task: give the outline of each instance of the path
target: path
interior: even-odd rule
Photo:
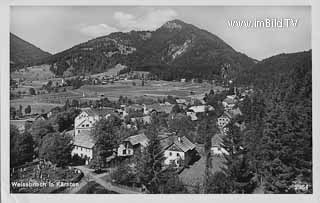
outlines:
[[[84,175],[80,182],[80,186],[72,189],[68,192],[74,194],[81,190],[88,182],[93,181],[94,181],[102,186],[107,190],[115,192],[121,194],[141,194],[139,192],[123,188],[113,185],[109,182],[102,178],[103,177],[108,173],[97,174],[93,173],[93,170],[88,168],[84,166],[78,166],[74,168],[76,168],[82,171]]]

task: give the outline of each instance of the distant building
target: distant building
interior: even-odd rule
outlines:
[[[117,156],[125,157],[134,155],[137,151],[143,152],[143,150],[146,146],[147,147],[149,140],[144,133],[142,133],[140,134],[134,135],[127,138],[120,144],[117,150]]]
[[[160,104],[156,103],[158,104],[144,105],[143,104],[144,108],[144,114],[147,115],[153,113],[158,113],[163,112],[169,114],[170,114],[174,105],[168,104]]]
[[[16,126],[20,133],[26,132],[25,131],[27,127],[32,125],[33,121],[34,120],[28,119],[24,119],[26,120],[10,120],[10,125],[12,125]]]
[[[223,128],[230,123],[231,119],[232,119],[232,115],[230,113],[226,112],[224,112],[219,118],[218,116],[217,123],[217,124],[219,128]]]
[[[233,109],[236,105],[237,103],[237,99],[236,101],[235,97],[229,96],[227,98],[222,101],[222,104],[225,110],[229,110]]]
[[[113,112],[114,114],[114,109],[110,108],[103,108],[97,109],[85,108],[87,109],[82,109],[82,111],[75,119],[74,124],[75,132],[75,136],[83,130],[91,130],[96,122],[100,120],[102,118],[108,118]]]
[[[142,116],[144,117],[139,117],[131,118],[130,121],[135,124],[138,122],[143,122],[145,124],[150,124],[151,122],[151,116]]]
[[[199,106],[193,106],[188,109],[186,113],[191,119],[192,120],[194,121],[199,119],[198,118],[196,115],[198,113],[203,113],[207,111],[213,111],[215,110],[214,107],[213,107],[209,105],[201,105]]]

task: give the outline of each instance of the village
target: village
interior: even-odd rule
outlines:
[[[205,189],[206,175],[223,169],[225,157],[229,155],[229,150],[225,149],[223,141],[228,131],[229,123],[242,115],[239,104],[253,92],[250,88],[242,89],[234,87],[230,80],[228,87],[209,91],[198,95],[191,93],[185,97],[166,96],[150,102],[150,98],[145,100],[143,95],[138,103],[120,95],[118,101],[109,101],[104,94],[99,95],[99,99],[95,104],[80,105],[81,102],[75,99],[71,102],[67,101],[63,107],[56,107],[46,113],[44,112],[26,115],[19,118],[18,114],[11,118],[10,123],[16,126],[20,133],[28,132],[33,134],[34,126],[53,119],[59,114],[72,109],[76,112],[72,119],[59,134],[70,137],[72,146],[70,163],[65,163],[73,174],[82,174],[81,178],[75,176],[80,185],[77,189],[66,188],[63,192],[70,193],[80,192],[82,187],[87,187],[88,181],[83,180],[89,177],[94,177],[92,181],[101,186],[109,192],[122,193],[136,192],[141,193],[148,192],[144,185],[130,182],[132,180],[123,180],[115,175],[118,169],[125,166],[132,170],[137,164],[136,160],[146,153],[151,139],[147,129],[152,125],[157,125],[156,137],[161,147],[160,151],[164,157],[161,163],[163,169],[172,169],[188,192],[201,192]],[[101,156],[101,147],[98,147],[99,137],[97,129],[98,123],[111,121],[119,126],[120,133],[111,149],[102,149],[108,151],[108,155]],[[127,74],[123,76],[111,77],[113,81],[107,80],[103,75],[100,81],[97,77],[92,79],[94,85],[114,82],[114,80],[124,80],[139,79],[144,82],[152,79],[144,77],[145,72],[137,75]],[[217,130],[214,134],[201,133],[203,122],[208,122],[216,126]],[[240,130],[245,130],[245,124],[240,118],[234,123]],[[52,161],[37,157],[36,159],[52,165]],[[11,174],[19,180],[21,176],[13,174],[18,172],[13,169]],[[58,88],[67,86],[64,78]],[[186,84],[185,79],[181,79],[180,83]],[[81,81],[87,81],[88,78],[83,77]],[[189,82],[193,84],[197,82],[193,80]]]

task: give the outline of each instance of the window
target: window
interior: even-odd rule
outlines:
[[[78,130],[78,133],[80,133],[80,130]]]
[[[84,125],[81,126],[84,127]]]
[[[123,154],[126,155],[126,150],[123,150]]]
[[[169,156],[172,156],[172,152],[169,152]]]
[[[180,154],[178,153],[175,155],[180,156]]]
[[[89,124],[87,124],[86,127],[89,127]]]

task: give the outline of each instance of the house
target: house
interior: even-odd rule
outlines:
[[[156,103],[156,104],[147,105],[143,105],[144,107],[144,114],[146,115],[154,113],[158,113],[163,112],[169,114],[171,113],[173,106],[174,105],[168,104],[160,104]]]
[[[196,145],[191,142],[187,137],[183,136],[182,137],[176,136],[170,136],[164,140],[163,140],[159,143],[165,143],[161,145],[164,147],[164,155],[165,159],[164,161],[164,165],[169,165],[174,164],[179,167],[182,166],[187,166],[192,160],[196,153]]]
[[[32,125],[33,121],[34,120],[29,119],[25,119],[23,120],[10,120],[10,125],[13,125],[17,127],[20,133],[26,132],[24,131],[27,129]]]
[[[183,105],[187,105],[187,103],[186,99],[176,99],[176,103],[179,104]]]
[[[211,151],[212,155],[217,156],[229,155],[229,152],[224,148],[223,139],[223,134],[216,134],[212,137],[211,142]]]
[[[242,113],[239,107],[232,109],[228,111],[232,116],[234,118],[238,116],[241,116],[242,114]]]
[[[85,159],[87,165],[93,158],[93,155],[94,151],[95,141],[92,137],[91,134],[91,130],[86,129],[88,130],[83,130],[76,134],[74,137],[73,145],[74,147],[71,153],[72,156],[77,155],[82,158]]]
[[[196,116],[196,112],[194,112],[194,111],[189,109],[186,113],[186,115],[190,117],[192,121],[194,121],[198,120],[198,117]]]
[[[222,102],[222,104],[225,110],[229,110],[233,109],[236,105],[237,104],[237,100],[232,96],[227,96],[227,98],[225,98]]]
[[[214,107],[213,107],[210,105],[199,105],[197,106],[193,106],[188,109],[195,111],[193,112],[198,113],[203,113],[207,111],[213,111],[215,110]]]
[[[82,109],[82,111],[75,119],[74,124],[75,132],[75,136],[83,130],[91,130],[96,122],[102,118],[107,118],[115,111],[111,108],[98,108],[100,109],[84,108],[86,109]]]
[[[125,157],[134,155],[134,153],[138,151],[142,152],[145,147],[147,147],[149,140],[144,133],[142,133],[140,134],[134,135],[127,138],[120,144],[117,150],[117,156]]]
[[[217,120],[217,124],[219,128],[223,128],[230,123],[231,119],[232,119],[232,115],[228,112],[225,111]]]
[[[139,117],[131,118],[130,121],[135,124],[140,121],[141,122],[143,122],[145,124],[150,124],[151,122],[151,116],[142,116],[144,117]]]

